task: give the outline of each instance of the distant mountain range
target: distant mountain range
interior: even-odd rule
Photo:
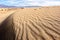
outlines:
[[[15,8],[17,6],[9,6],[0,4],[0,8]]]
[[[18,6],[20,7],[16,6],[9,6],[0,4],[0,8],[19,8],[26,7],[24,8],[36,7],[42,7],[40,6]]]

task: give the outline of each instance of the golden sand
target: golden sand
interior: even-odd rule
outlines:
[[[27,38],[26,38],[27,34],[26,33],[27,33],[27,31],[26,31],[26,27],[29,27],[27,29],[28,30],[28,36],[30,40],[36,40],[37,39],[37,40],[44,40],[40,37],[41,35],[45,40],[53,40],[56,39],[56,40],[60,40],[60,6],[56,6],[55,7],[53,6],[53,7],[38,7],[38,8],[2,8],[2,9],[0,8],[0,25],[4,20],[6,21],[5,19],[8,17],[12,15],[14,26],[16,33],[17,36],[19,32],[19,29],[21,29],[20,33],[18,37],[16,36],[16,38],[14,38],[20,40],[20,35],[22,35],[23,33],[22,32],[24,32],[23,38],[21,39],[26,40]],[[10,21],[11,19],[9,19],[9,21],[7,23],[9,23],[9,22],[11,23]],[[40,28],[39,25],[41,25]],[[33,33],[33,31],[36,33]],[[51,34],[51,35],[48,35],[48,34]],[[33,33],[34,35],[31,34]],[[10,24],[8,24],[8,25],[10,25]],[[56,25],[58,25],[57,27]],[[55,27],[55,28],[52,27]],[[52,25],[52,24],[54,24]],[[55,25],[55,24],[57,24]],[[55,28],[57,28],[55,29]],[[22,30],[23,29],[23,31]],[[46,29],[44,30],[44,29]],[[59,29],[57,30],[57,29]],[[51,30],[53,30],[51,31]],[[39,32],[39,31],[41,31]],[[36,37],[34,38],[34,37]],[[11,17],[10,17],[11,18]],[[7,25],[7,24],[6,25]],[[34,26],[33,26],[34,25]],[[10,27],[10,26],[9,26]],[[35,27],[36,26],[36,27]],[[24,28],[24,29],[23,28]],[[31,32],[32,32],[32,33]],[[47,32],[47,33],[46,33]],[[8,36],[8,35],[7,35]],[[52,35],[52,36],[51,36]]]

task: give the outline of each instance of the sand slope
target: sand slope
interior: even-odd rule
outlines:
[[[16,40],[20,40],[21,39],[21,40],[28,40],[29,39],[29,40],[60,40],[60,8],[59,7],[57,8],[57,7],[42,7],[42,8],[24,8],[24,9],[18,9],[18,11],[15,12],[15,14],[13,15],[14,28],[15,28],[16,34],[17,35],[16,38],[15,38]],[[21,29],[19,30],[19,29]],[[21,36],[21,35],[23,35]],[[20,33],[21,32],[21,33]],[[22,38],[21,38],[22,37]]]
[[[12,29],[10,30],[9,28],[11,27],[13,27],[14,31],[15,31],[15,40],[60,40],[60,7],[59,6],[56,6],[56,7],[39,7],[39,8],[15,8],[15,9],[10,9],[10,10],[8,10],[7,9],[5,11],[0,11],[0,13],[2,16],[0,16],[1,18],[0,18],[1,21],[0,21],[1,24],[3,22],[3,24],[2,25],[4,24],[7,24],[3,26],[5,26],[8,27],[8,29],[6,31],[9,29],[10,32]],[[10,33],[8,32],[6,33],[8,37],[8,34],[11,35],[12,35],[11,32]],[[4,20],[8,22],[5,23],[3,22]],[[9,40],[13,40],[13,38]],[[13,15],[11,15],[12,13]],[[7,18],[8,16],[9,18]],[[7,20],[5,20],[7,18]],[[13,26],[11,26],[13,24]],[[1,12],[3,12],[1,13]],[[9,25],[7,26],[7,25]],[[10,37],[11,38],[11,36]],[[14,14],[13,14],[14,13]],[[10,15],[11,15],[11,16]],[[9,16],[10,16],[10,17]],[[2,20],[3,20],[3,21]],[[13,23],[12,23],[13,22]],[[2,27],[2,26],[1,26]],[[8,33],[8,34],[7,34]],[[9,37],[8,38],[9,38]],[[8,39],[7,40],[8,40]]]
[[[46,17],[47,15],[53,15],[55,17],[55,16],[59,16],[60,15],[60,7],[59,6],[56,6],[56,7],[53,6],[53,7],[40,7],[40,8],[38,7],[38,8],[0,8],[0,23],[2,23],[4,19],[5,20],[10,15],[16,12],[17,13],[21,14],[21,16],[26,14],[37,14],[37,15],[40,14],[41,16]],[[54,15],[53,15],[54,14]],[[45,16],[44,16],[45,15]]]
[[[9,16],[15,12],[15,10],[12,10],[8,8],[0,8],[0,24]]]

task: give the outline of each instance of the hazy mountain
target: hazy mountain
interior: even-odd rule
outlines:
[[[14,8],[17,6],[9,6],[1,4],[0,3],[0,8],[11,8],[9,7]]]
[[[0,3],[0,8],[17,8],[15,7],[19,8],[23,8],[22,7],[28,8],[33,7],[31,8],[36,7],[42,7],[40,6],[9,6],[1,4]]]

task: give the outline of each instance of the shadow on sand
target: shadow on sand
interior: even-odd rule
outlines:
[[[2,24],[0,26],[0,40],[15,40],[15,32],[13,27],[14,23],[13,25],[13,19],[11,15],[7,18],[6,18],[4,22],[2,22]]]

